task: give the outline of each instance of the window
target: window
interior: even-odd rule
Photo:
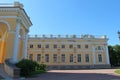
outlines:
[[[33,45],[31,43],[30,48],[33,48]]]
[[[45,62],[49,62],[49,54],[45,54]]]
[[[70,62],[73,62],[73,54],[70,54]]]
[[[46,48],[49,48],[49,45],[47,43]]]
[[[81,48],[81,45],[77,45],[77,48]]]
[[[65,62],[65,54],[61,54],[61,62]]]
[[[89,62],[89,54],[86,54],[85,56],[86,62]]]
[[[41,45],[39,43],[38,48],[41,48]]]
[[[57,62],[57,54],[53,54],[53,62]]]
[[[41,54],[37,54],[37,61],[40,62],[41,60]]]
[[[100,46],[98,46],[98,50],[102,50],[102,47]]]
[[[33,54],[29,54],[29,60],[33,60]]]
[[[57,48],[57,46],[58,45],[54,44],[54,48]]]
[[[69,48],[73,48],[73,45],[69,45]]]
[[[61,45],[62,48],[65,48],[65,45]]]
[[[102,56],[103,55],[99,54],[98,55],[99,62],[102,62]]]
[[[85,48],[88,48],[88,45],[85,45]]]
[[[81,62],[81,54],[78,54],[78,62]]]

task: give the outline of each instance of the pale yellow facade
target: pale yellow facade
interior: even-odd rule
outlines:
[[[11,62],[15,63],[24,58],[25,58],[25,54],[24,54],[26,50],[25,49],[26,45],[25,40],[28,38],[26,37],[29,31],[29,28],[32,24],[24,9],[23,10],[23,5],[21,3],[17,2],[16,2],[12,4],[6,4],[0,5],[0,63],[4,63],[6,59],[10,59],[11,61]]]
[[[65,67],[74,66],[78,66],[78,68],[83,68],[87,66],[90,68],[96,68],[100,66],[102,68],[108,67],[110,66],[109,59],[108,49],[107,42],[108,40],[106,36],[99,36],[87,35],[83,35],[79,36],[73,35],[59,36],[61,35],[56,36],[50,35],[52,36],[48,36],[42,35],[44,36],[39,36],[35,35],[37,36],[29,36],[28,42],[27,57],[29,59],[31,59],[38,62],[38,63],[42,63],[46,64],[51,67],[53,68],[56,67],[61,67],[59,66]]]

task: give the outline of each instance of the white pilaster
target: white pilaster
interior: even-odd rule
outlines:
[[[24,59],[27,59],[27,49],[28,37],[28,33],[26,33],[24,43],[24,50],[23,55]]]
[[[109,57],[108,46],[106,44],[105,48],[106,52],[106,64],[110,64]]]
[[[20,27],[20,23],[19,22],[21,21],[18,21],[16,27],[15,35],[14,40],[14,46],[13,50],[12,63],[14,63],[18,62],[18,50],[19,46],[18,48],[19,44],[19,35]]]
[[[95,48],[96,47],[92,46],[92,56],[93,58],[92,61],[94,65],[96,62],[95,52]]]

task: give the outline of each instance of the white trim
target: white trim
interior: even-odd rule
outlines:
[[[106,44],[106,64],[110,64],[109,57],[108,46]]]
[[[8,28],[8,31],[12,30],[11,29],[9,22],[8,22],[4,20],[0,20],[0,22],[6,24]]]
[[[94,65],[96,62],[95,52],[95,48],[96,47],[92,46],[92,59],[93,57],[92,61]]]

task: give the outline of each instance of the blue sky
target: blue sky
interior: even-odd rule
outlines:
[[[12,2],[17,1],[22,2],[27,13],[30,17],[33,24],[33,25],[30,29],[30,30],[29,34],[32,35],[39,34],[37,35],[47,34],[47,35],[51,34],[58,35],[58,34],[65,35],[67,34],[70,35],[74,34],[79,35],[85,34],[100,35],[107,35],[107,36],[109,39],[108,44],[112,45],[119,44],[120,44],[120,40],[119,42],[117,31],[120,30],[120,0],[0,0],[0,3],[14,3]]]

